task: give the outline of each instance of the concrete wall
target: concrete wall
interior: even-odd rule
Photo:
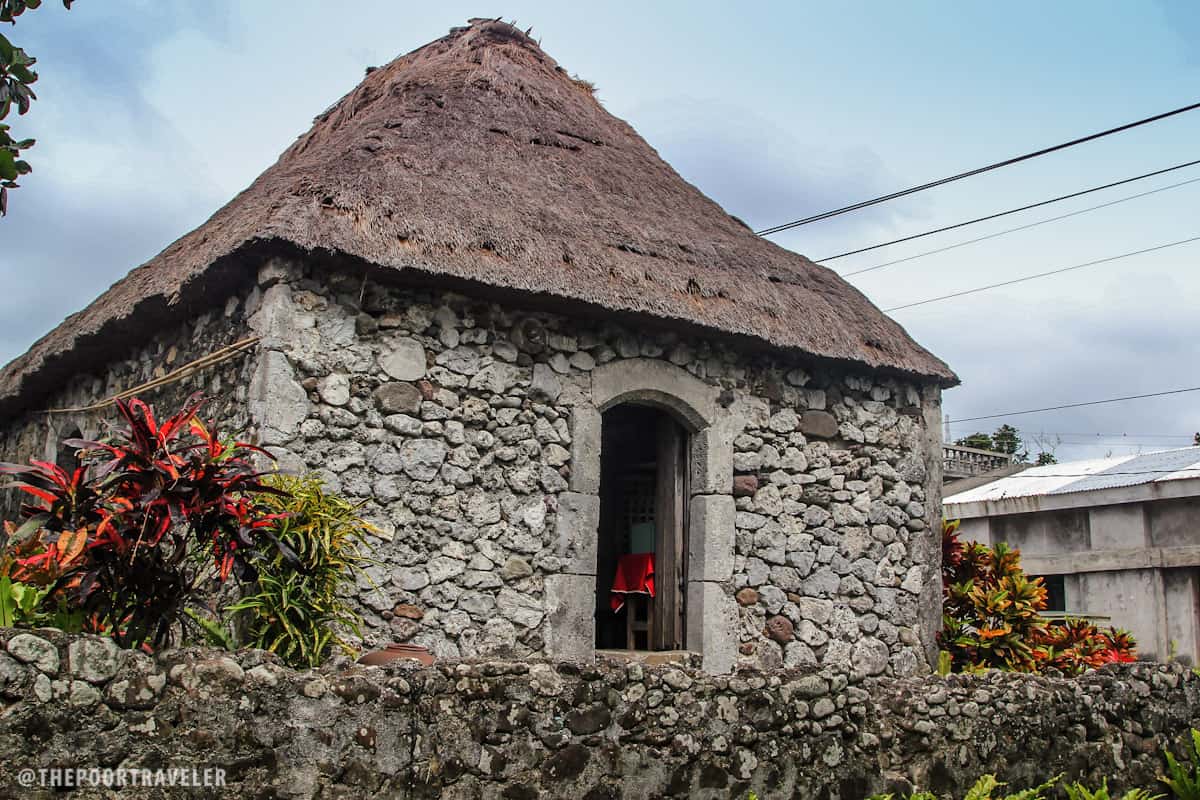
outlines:
[[[1146,504],[1145,508],[1148,515],[1147,525],[1150,535],[1150,544],[1157,547],[1170,547],[1200,544],[1200,498],[1182,499],[1164,500]]]

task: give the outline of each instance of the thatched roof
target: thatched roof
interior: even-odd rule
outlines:
[[[520,30],[499,21],[473,20],[469,25],[369,73],[359,86],[330,109],[260,177],[206,222],[117,283],[83,311],[70,317],[0,373],[0,409],[9,409],[94,360],[124,332],[144,330],[179,315],[207,287],[238,269],[252,273],[250,258],[237,265],[237,255],[272,244],[349,258],[435,280],[461,281],[708,329],[815,356],[905,373],[950,385],[958,380],[949,369],[833,272],[759,237],[678,175],[629,125],[604,111],[587,84],[573,78]]]

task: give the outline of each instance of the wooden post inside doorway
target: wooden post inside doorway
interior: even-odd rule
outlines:
[[[664,413],[659,418],[657,433],[657,458],[655,532],[655,583],[658,596],[654,605],[652,650],[678,650],[684,648],[684,610],[686,580],[687,480],[688,434],[675,419]]]

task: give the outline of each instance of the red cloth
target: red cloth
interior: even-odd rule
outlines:
[[[654,553],[637,553],[622,555],[618,561],[610,596],[610,605],[614,613],[618,612],[625,604],[625,595],[632,593],[646,594],[655,597],[654,572]]]

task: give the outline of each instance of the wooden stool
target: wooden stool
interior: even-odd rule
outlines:
[[[626,647],[630,650],[638,650],[637,641],[637,634],[645,633],[645,646],[641,649],[650,650],[653,639],[653,598],[648,595],[636,593],[628,593],[626,597],[626,632],[627,638]]]

